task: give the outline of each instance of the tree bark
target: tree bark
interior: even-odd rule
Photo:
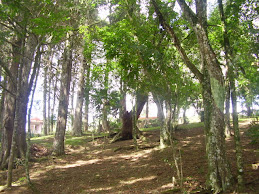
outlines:
[[[73,135],[76,136],[82,136],[82,112],[84,97],[84,95],[85,79],[84,79],[86,67],[87,65],[85,59],[84,61],[83,50],[82,48],[81,55],[80,65],[79,72],[79,83],[78,87],[76,105],[74,118],[73,129]]]
[[[226,93],[225,108],[225,135],[228,139],[231,135],[231,131],[230,120],[230,86],[228,81],[226,81]]]
[[[4,103],[4,110],[5,110],[3,118],[3,130],[1,144],[1,152],[0,159],[1,169],[6,168],[8,165],[8,158],[10,154],[11,145],[12,141],[12,137],[14,124],[15,108],[15,98],[14,94],[16,94],[16,87],[17,81],[13,78],[18,77],[18,69],[21,55],[20,54],[20,50],[22,46],[22,40],[19,39],[15,41],[15,45],[18,45],[12,47],[12,63],[10,64],[10,68],[9,70],[11,74],[7,78],[7,85],[6,87],[8,91],[5,96]]]
[[[3,124],[4,108],[4,101],[6,92],[3,88],[1,93],[0,108],[0,139],[1,139],[3,132]],[[6,83],[6,78],[3,79],[5,80],[1,80],[1,85],[2,83],[5,88],[6,88],[7,82]]]
[[[64,146],[64,142],[66,127],[68,110],[69,98],[70,85],[71,79],[72,59],[72,49],[69,44],[68,46],[68,40],[63,54],[64,58],[64,60],[62,66],[61,84],[60,89],[59,105],[58,112],[57,124],[55,136],[53,144],[53,155],[62,155],[65,153]]]
[[[225,52],[226,62],[228,69],[228,74],[230,86],[230,91],[232,103],[232,113],[233,123],[235,142],[236,155],[237,167],[237,176],[239,189],[242,189],[244,185],[243,176],[244,172],[243,161],[242,152],[242,148],[240,140],[240,133],[238,123],[237,102],[235,80],[234,74],[233,61],[233,55],[232,50],[230,44],[228,33],[227,25],[223,7],[222,0],[218,0],[220,14],[221,16],[221,20],[224,26],[224,35],[223,33],[224,41],[224,46]]]
[[[171,144],[171,140],[172,124],[172,109],[171,100],[165,100],[166,106],[165,104],[166,110],[166,116],[163,123],[162,124],[160,132],[160,147],[163,148],[164,148],[170,145]]]
[[[127,111],[125,112],[123,116],[122,131],[122,138],[120,139],[125,140],[131,139],[133,138],[132,134],[133,130],[133,118],[134,110],[135,108],[133,106],[133,110],[129,112]],[[136,117],[139,118],[140,114],[142,111],[145,104],[147,100],[147,95],[143,94],[137,94],[137,104],[134,106],[137,106],[137,112]]]
[[[22,84],[22,80],[23,76],[22,75],[23,67],[20,63],[20,65],[18,65],[18,73],[16,79],[17,82],[16,87],[15,101],[16,105],[15,104],[14,121],[12,139],[10,151],[10,154],[8,162],[7,182],[7,187],[11,187],[12,185],[12,176],[13,166],[14,160],[16,156],[17,146],[17,134],[19,125],[19,121],[21,118],[20,110],[21,100],[21,95],[22,91],[21,88]]]

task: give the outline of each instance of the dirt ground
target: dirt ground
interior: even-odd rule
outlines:
[[[38,155],[38,159],[31,164],[31,179],[34,184],[36,190],[33,191],[26,186],[25,175],[24,170],[22,166],[14,170],[14,178],[15,182],[13,188],[6,190],[2,190],[2,193],[51,193],[56,194],[60,193],[64,194],[77,193],[183,193],[177,189],[177,183],[173,184],[173,179],[177,177],[176,169],[174,165],[173,152],[173,148],[159,149],[159,131],[144,132],[145,139],[138,140],[139,149],[136,150],[132,140],[118,142],[109,144],[107,139],[98,139],[93,142],[89,142],[82,146],[66,147],[66,155],[61,157],[43,156]],[[175,155],[178,158],[179,170],[182,163],[183,181],[183,185],[185,193],[210,193],[205,191],[205,184],[207,164],[206,163],[204,137],[202,128],[195,128],[191,129],[179,130],[176,133],[176,139],[178,143],[176,144]],[[249,144],[250,140],[243,132],[247,129],[247,124],[242,124],[242,143],[244,151],[245,182],[246,182],[244,193],[259,193],[258,145],[253,145]],[[227,142],[227,155],[232,167],[232,173],[235,174],[235,156],[233,138],[232,136]],[[5,185],[6,177],[6,172],[0,170],[0,185]]]

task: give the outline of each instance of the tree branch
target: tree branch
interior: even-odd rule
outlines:
[[[1,84],[3,83],[0,83],[0,87],[10,94],[14,97],[16,98],[16,94],[13,93],[9,90],[3,85]]]
[[[192,26],[194,26],[198,21],[198,19],[196,15],[186,3],[185,0],[177,0],[177,1],[181,8],[184,14],[184,15],[188,21],[189,21]]]
[[[166,29],[169,34],[173,40],[175,45],[175,46],[180,54],[183,60],[187,66],[194,74],[199,80],[201,83],[203,80],[203,75],[197,68],[190,60],[186,53],[185,54],[185,50],[182,48],[180,40],[179,40],[174,31],[173,28],[168,25],[163,16],[155,0],[152,0],[152,3],[155,9],[155,11],[158,16],[160,22],[164,29]]]

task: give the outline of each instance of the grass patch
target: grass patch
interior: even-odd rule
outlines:
[[[67,135],[65,139],[65,145],[76,146],[82,145],[87,142],[87,139],[89,139],[89,136],[84,136],[76,137],[69,135]]]
[[[31,143],[34,144],[39,144],[49,149],[51,149],[53,145],[54,135],[50,135],[46,136],[36,137],[31,138]]]
[[[153,131],[158,130],[161,128],[159,126],[157,127],[143,128],[140,129],[140,131],[146,132],[149,131]]]
[[[70,134],[66,134],[65,139],[65,145],[76,146],[84,145],[87,141],[88,142],[94,138],[98,138],[108,136],[108,133],[102,133],[94,134],[90,132],[86,132],[88,133],[84,133],[83,136],[77,137],[73,136]],[[47,149],[51,149],[53,145],[54,135],[47,135],[49,136],[32,137],[31,139],[31,143],[34,144],[39,144],[47,148]]]
[[[195,128],[204,127],[204,123],[202,122],[198,122],[200,123],[196,123],[184,124],[178,125],[178,129],[190,129]]]
[[[253,117],[246,117],[244,118],[239,118],[237,119],[241,122],[252,121],[253,119]],[[232,122],[232,119],[231,120]]]

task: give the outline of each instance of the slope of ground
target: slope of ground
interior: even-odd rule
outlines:
[[[202,191],[205,193],[206,166],[205,148],[203,130],[201,126],[188,129],[181,129],[176,132],[176,136],[177,142],[175,146],[176,149],[168,148],[162,150],[158,148],[159,144],[159,131],[152,131],[144,132],[146,139],[138,140],[139,149],[136,150],[131,140],[118,142],[109,144],[107,138],[101,138],[91,142],[87,141],[82,145],[70,146],[66,148],[66,155],[61,157],[51,157],[43,146],[36,146],[36,153],[39,153],[37,160],[31,164],[31,179],[37,189],[33,191],[26,187],[24,171],[23,167],[14,170],[14,178],[16,182],[12,188],[1,192],[6,193],[63,193],[61,194],[70,193],[183,193],[177,189],[177,184],[173,189],[173,181],[177,176],[176,169],[174,164],[173,153],[178,158],[179,169],[182,165],[183,177],[183,189],[188,193],[197,193]],[[259,189],[259,171],[257,167],[258,162],[258,146],[249,144],[250,140],[243,132],[247,129],[247,125],[243,125],[242,132],[242,143],[244,150],[245,182],[246,182],[245,193],[256,193]],[[227,154],[232,167],[233,174],[235,174],[235,158],[233,137],[227,140]],[[6,172],[1,171],[0,185],[4,185],[6,178]]]

